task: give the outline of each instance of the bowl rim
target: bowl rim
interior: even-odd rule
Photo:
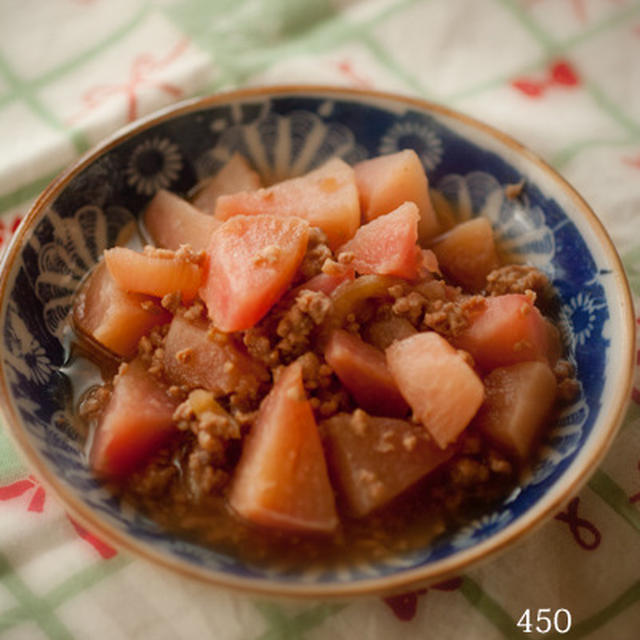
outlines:
[[[228,588],[260,596],[326,599],[378,595],[402,591],[445,580],[490,559],[537,529],[584,485],[608,451],[625,416],[633,382],[635,363],[635,316],[630,287],[619,255],[602,222],[576,189],[542,158],[507,134],[472,117],[445,106],[417,97],[384,91],[350,88],[320,84],[300,85],[281,84],[224,91],[207,96],[191,98],[162,108],[119,129],[95,145],[53,179],[36,199],[13,237],[0,265],[0,308],[6,298],[9,280],[8,275],[27,238],[28,232],[40,213],[76,175],[107,151],[137,134],[162,122],[194,111],[229,102],[273,97],[315,95],[332,96],[336,99],[377,100],[414,108],[456,121],[498,142],[544,173],[558,191],[569,197],[572,204],[597,238],[598,246],[612,268],[615,291],[620,301],[620,342],[625,348],[619,363],[623,382],[612,389],[611,413],[598,419],[601,434],[597,443],[581,456],[579,469],[572,464],[563,489],[547,493],[532,509],[495,536],[491,536],[470,548],[433,563],[383,576],[342,583],[308,583],[236,576],[223,571],[206,569],[186,560],[164,554],[105,522],[57,478],[31,444],[11,401],[3,364],[0,359],[0,413],[18,450],[46,488],[54,493],[79,522],[118,547],[162,567],[215,586]]]

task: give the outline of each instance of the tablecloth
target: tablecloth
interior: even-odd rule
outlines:
[[[622,257],[635,296],[640,295],[640,1],[634,0],[65,0],[0,0],[0,248],[4,248],[36,195],[64,167],[110,132],[160,107],[185,98],[240,86],[279,83],[320,83],[397,91],[443,103],[502,129],[537,152],[577,187],[604,222]],[[510,551],[441,585],[385,599],[288,602],[254,598],[186,579],[115,549],[78,525],[29,472],[0,424],[0,637],[4,639],[214,638],[219,639],[483,639],[546,637],[635,640],[640,634],[640,388],[636,388],[623,426],[611,450],[586,487],[538,531]]]

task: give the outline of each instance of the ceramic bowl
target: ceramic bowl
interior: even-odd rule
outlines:
[[[585,482],[605,453],[623,417],[630,387],[634,344],[634,322],[629,292],[620,260],[600,222],[580,196],[552,169],[507,136],[445,108],[405,97],[332,88],[282,87],[245,90],[183,103],[131,125],[92,150],[59,177],[41,194],[17,233],[6,256],[0,282],[0,389],[5,420],[35,472],[55,490],[72,513],[85,525],[114,543],[173,569],[222,585],[270,595],[328,597],[390,592],[442,580],[510,546],[547,519]],[[576,365],[581,391],[576,401],[564,410],[546,434],[539,459],[526,480],[497,507],[461,529],[449,532],[421,549],[363,565],[294,571],[245,565],[237,559],[169,535],[140,514],[124,507],[89,471],[83,442],[73,424],[70,381],[64,371],[68,352],[66,324],[74,293],[83,277],[160,187],[186,194],[202,178],[216,171],[237,150],[249,160],[268,182],[303,173],[336,154],[350,163],[405,148],[414,148],[424,164],[432,186],[449,200],[458,219],[481,214],[490,219],[500,241],[518,259],[538,267],[548,275],[557,293],[557,316],[571,361]],[[523,182],[519,196],[507,198],[504,186]]]

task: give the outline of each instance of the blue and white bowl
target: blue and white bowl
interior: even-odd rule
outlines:
[[[287,87],[241,91],[183,103],[128,127],[92,151],[54,181],[39,198],[16,235],[6,257],[0,280],[0,324],[1,328],[0,391],[6,422],[37,474],[54,489],[78,519],[109,540],[164,565],[214,583],[273,595],[342,596],[391,591],[442,580],[514,543],[548,518],[584,483],[604,455],[622,419],[631,385],[634,347],[634,321],[629,291],[620,261],[602,225],[578,194],[548,166],[505,135],[442,107],[399,96],[331,88]],[[549,276],[558,295],[558,318],[572,362],[576,365],[581,391],[578,399],[561,414],[543,442],[541,458],[526,481],[490,513],[416,551],[367,564],[328,570],[318,566],[295,572],[276,566],[260,568],[167,534],[153,522],[124,506],[92,476],[71,412],[71,383],[63,371],[67,352],[65,325],[75,291],[86,273],[161,187],[186,195],[197,182],[220,167],[237,150],[270,182],[306,172],[336,154],[349,162],[406,148],[414,149],[425,165],[432,187],[447,198],[459,220],[480,214],[489,217],[501,241],[517,259],[539,267]],[[505,186],[523,182],[522,192],[515,198],[505,196]]]

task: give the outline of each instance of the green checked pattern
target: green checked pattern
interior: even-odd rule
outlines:
[[[640,0],[170,0],[52,0],[46,3],[0,3],[0,251],[35,197],[67,164],[117,127],[176,100],[248,84],[311,82],[339,84],[403,92],[446,104],[508,132],[544,157],[577,187],[599,214],[620,251],[635,297],[640,296],[640,64]],[[548,524],[513,550],[447,584],[387,599],[373,598],[349,602],[272,602],[219,590],[168,574],[114,549],[71,521],[57,502],[26,469],[0,424],[0,638],[199,638],[267,640],[462,638],[468,639],[571,638],[634,640],[640,626],[640,389],[634,395],[623,429],[606,459],[585,488]],[[535,633],[536,612],[545,608],[569,610],[573,621],[568,632]],[[529,608],[534,626],[529,634],[518,622]],[[22,28],[28,11],[30,29]]]

